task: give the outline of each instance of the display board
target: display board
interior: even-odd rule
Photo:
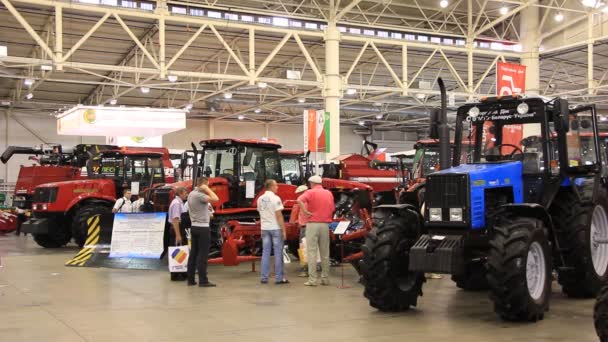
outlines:
[[[110,253],[109,258],[122,258],[126,257],[135,258],[160,258],[163,251],[163,238],[166,219],[166,213],[117,213],[114,218]]]

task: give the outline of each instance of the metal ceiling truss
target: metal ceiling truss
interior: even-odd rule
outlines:
[[[517,14],[531,5],[544,9],[541,27],[545,25],[548,16],[558,10],[589,19],[598,13],[566,5],[564,0],[552,0],[548,3],[531,0],[457,0],[444,9],[425,1],[388,0],[382,1],[361,0],[343,1],[304,0],[246,1],[237,2],[227,0],[205,1],[157,1],[154,11],[45,0],[0,0],[3,5],[32,38],[36,53],[29,55],[0,57],[0,61],[10,68],[27,65],[28,75],[37,80],[31,91],[44,81],[95,85],[81,102],[106,104],[112,99],[118,99],[142,87],[149,87],[155,95],[150,97],[149,105],[176,107],[192,104],[191,118],[234,119],[245,113],[250,120],[268,122],[300,122],[303,108],[323,108],[327,81],[327,57],[323,41],[327,38],[326,32],[320,31],[175,14],[171,13],[172,6],[198,6],[202,8],[281,16],[287,18],[327,21],[351,26],[368,25],[387,30],[403,30],[402,24],[411,32],[429,32],[465,40],[464,46],[365,35],[339,34],[340,78],[342,121],[352,124],[362,120],[378,123],[379,127],[409,127],[425,126],[415,118],[438,104],[438,92],[431,88],[420,87],[421,83],[433,83],[439,75],[446,80],[456,104],[494,93],[493,71],[498,61],[518,61],[522,53],[481,48],[475,44],[477,39],[518,41]],[[121,38],[131,41],[131,47],[118,62],[79,59],[79,52],[107,25],[120,28]],[[601,95],[606,77],[594,81],[593,45],[607,37],[594,37],[591,31],[591,39],[571,46],[587,46],[589,53],[586,96]],[[64,20],[66,13],[91,19],[89,27],[73,44],[64,44]],[[23,10],[33,5],[51,10],[48,24],[41,30],[32,26]],[[52,65],[54,71],[66,70],[94,77],[84,80],[62,78],[58,72],[38,72],[40,65]],[[201,57],[194,68],[188,50],[208,46],[216,50]],[[548,85],[560,76],[555,72],[541,87],[547,95],[554,93]],[[286,70],[301,70],[301,79],[286,79]],[[13,98],[22,99],[20,75],[17,79]],[[242,102],[224,100],[221,94],[232,91]],[[510,9],[506,15],[498,15],[498,7],[508,4]],[[540,35],[547,38],[559,33],[559,28]],[[344,94],[349,88],[356,89],[356,96]],[[298,98],[307,98],[307,104],[298,103]],[[168,77],[178,77],[179,81],[169,82]],[[176,30],[181,30],[179,40],[175,39]],[[266,83],[268,87],[258,88],[259,83]],[[380,101],[383,106],[370,106]],[[548,50],[545,54],[560,50]]]

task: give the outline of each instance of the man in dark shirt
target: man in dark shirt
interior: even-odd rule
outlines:
[[[199,287],[215,287],[216,285],[208,281],[207,274],[207,265],[210,243],[210,215],[209,204],[217,202],[219,198],[208,186],[208,178],[204,177],[197,178],[197,185],[188,196],[188,206],[191,223],[191,249],[189,257],[187,270],[188,284],[190,286],[196,285],[195,278],[195,271],[198,270],[199,276]]]

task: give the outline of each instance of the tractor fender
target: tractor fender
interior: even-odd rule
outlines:
[[[72,211],[76,206],[84,202],[99,202],[100,204],[104,204],[108,203],[112,206],[116,200],[113,196],[109,196],[97,194],[88,194],[84,193],[72,199],[68,205],[65,212],[67,213]]]
[[[418,208],[410,204],[403,204],[391,204],[375,206],[374,209],[374,214],[387,213],[392,213],[396,215],[401,215],[407,211],[415,212],[420,222],[422,222],[422,217],[419,212]]]
[[[510,213],[519,216],[534,218],[542,220],[545,225],[545,227],[553,231],[553,225],[551,217],[546,208],[541,205],[533,203],[527,203],[515,204],[507,204],[500,206],[498,211],[495,216],[498,216]]]

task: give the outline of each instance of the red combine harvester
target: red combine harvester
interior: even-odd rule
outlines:
[[[22,231],[33,235],[36,242],[41,246],[47,248],[57,248],[65,245],[73,238],[78,245],[82,247],[85,243],[87,238],[87,220],[97,215],[101,215],[103,222],[102,226],[111,225],[111,209],[116,199],[122,196],[123,189],[131,187],[135,181],[143,188],[174,181],[173,175],[174,171],[167,148],[159,148],[121,147],[123,148],[103,151],[93,157],[91,153],[86,164],[88,178],[42,184],[35,188],[32,203],[33,217],[23,224]],[[102,240],[110,239],[106,236],[101,236]]]
[[[384,151],[378,149],[378,145],[368,141],[364,141],[364,147],[366,151],[366,155],[360,154],[350,154],[337,157],[333,160],[339,163],[329,163],[321,165],[324,177],[340,179],[348,181],[357,182],[369,185],[373,189],[375,197],[374,205],[390,203],[394,203],[394,189],[401,184],[402,178],[397,166],[396,162],[386,162],[383,157]]]
[[[216,193],[220,199],[214,206],[214,216],[211,222],[212,242],[211,256],[216,257],[208,262],[230,266],[258,259],[261,245],[261,235],[256,206],[257,198],[264,193],[263,184],[268,179],[276,179],[280,185],[278,193],[285,205],[285,216],[288,217],[291,209],[296,202],[295,184],[286,184],[279,153],[280,145],[272,142],[255,140],[214,139],[201,141],[202,149],[199,153],[193,143],[195,170],[193,180],[164,185],[153,189],[150,198],[155,207],[154,211],[166,211],[175,194],[176,187],[183,186],[190,190],[198,175],[202,175],[210,179],[209,185]],[[353,226],[355,230],[371,228],[371,221],[364,218],[371,206],[371,188],[364,184],[336,179],[323,179],[323,186],[334,192],[338,215],[352,217]],[[292,251],[297,251],[299,243],[299,229],[297,225],[289,224],[286,242]],[[296,180],[289,175],[289,181]],[[361,243],[365,233],[360,236]]]
[[[0,157],[0,161],[5,164],[15,155],[29,155],[28,159],[38,163],[28,166],[21,165],[15,187],[12,204],[19,219],[18,224],[23,223],[31,215],[32,199],[34,192],[36,186],[47,183],[80,179],[84,178],[81,173],[81,168],[84,167],[88,158],[88,153],[97,153],[102,150],[105,150],[118,147],[111,145],[106,145],[84,144],[76,145],[71,152],[64,151],[61,145],[55,144],[49,144],[32,148],[30,147],[9,146]]]

